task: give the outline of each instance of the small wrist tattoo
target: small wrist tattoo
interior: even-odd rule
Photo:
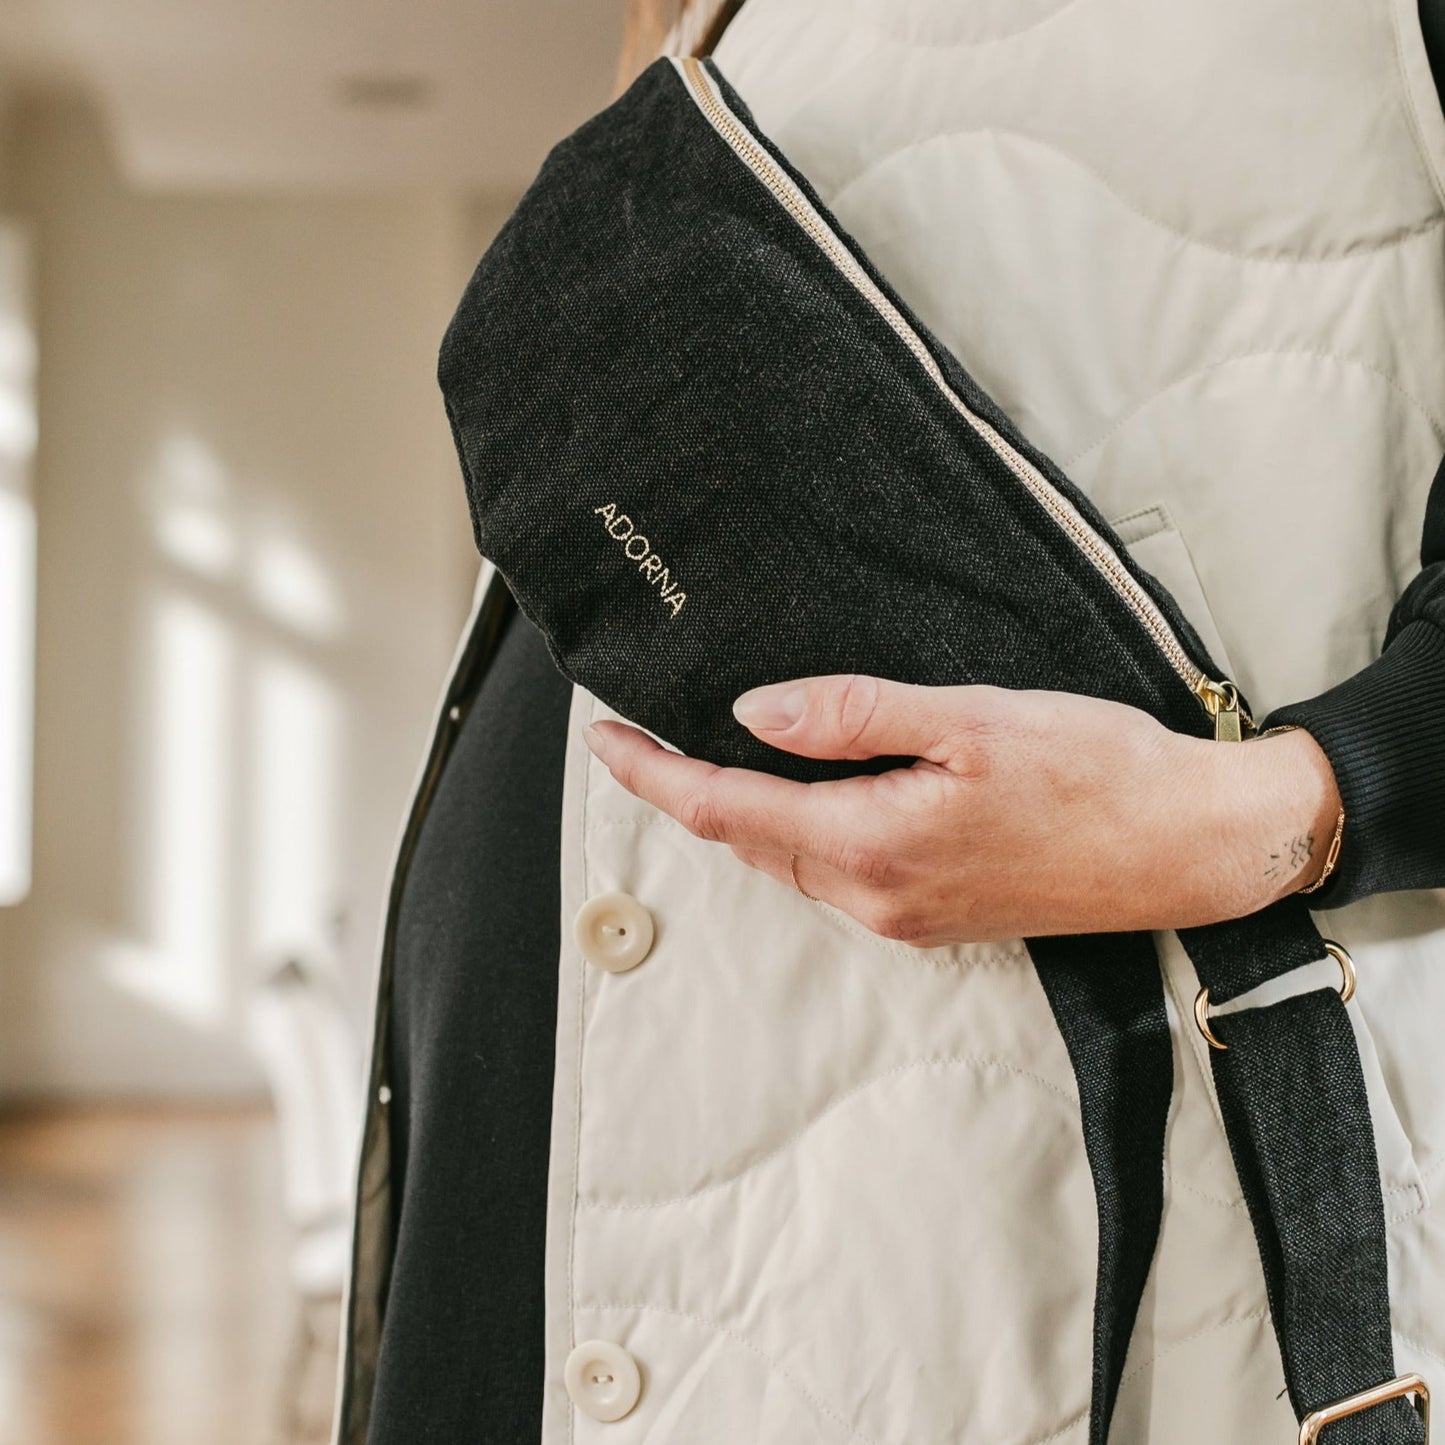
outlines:
[[[1273,879],[1297,872],[1315,858],[1316,836],[1311,832],[1297,835],[1277,850],[1268,854],[1268,863],[1263,876],[1267,879]]]

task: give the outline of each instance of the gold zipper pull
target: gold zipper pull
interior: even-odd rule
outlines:
[[[1236,685],[1227,679],[1219,682],[1204,677],[1196,690],[1206,710],[1214,721],[1215,740],[1221,742],[1241,742],[1248,731],[1253,732],[1253,720],[1241,705]]]

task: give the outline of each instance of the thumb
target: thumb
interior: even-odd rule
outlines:
[[[859,674],[839,674],[799,679],[755,688],[740,695],[732,705],[735,718],[771,746],[804,756],[831,759],[863,759],[894,754],[946,761],[952,711],[946,701],[960,689],[915,686]]]

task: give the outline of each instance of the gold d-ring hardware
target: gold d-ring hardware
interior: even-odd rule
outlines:
[[[1340,944],[1332,940],[1321,940],[1324,950],[1339,963],[1343,975],[1340,991],[1341,1002],[1347,1004],[1355,993],[1357,977],[1355,965],[1348,951]],[[1195,1021],[1201,1033],[1212,1048],[1226,1052],[1229,1046],[1219,1039],[1210,1026],[1209,1007],[1210,1003],[1209,988],[1200,989],[1195,1001],[1194,1009]]]
[[[1315,1445],[1326,1426],[1373,1407],[1406,1396],[1413,1396],[1415,1406],[1421,1417],[1426,1445],[1430,1436],[1430,1392],[1423,1378],[1416,1373],[1400,1377],[1313,1412],[1302,1421],[1299,1437],[1300,1445]]]

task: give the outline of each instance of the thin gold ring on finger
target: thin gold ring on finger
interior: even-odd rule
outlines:
[[[809,893],[803,888],[799,881],[796,870],[797,854],[790,854],[789,863],[789,871],[792,883],[796,891],[805,898],[811,901],[820,901],[816,896]]]

